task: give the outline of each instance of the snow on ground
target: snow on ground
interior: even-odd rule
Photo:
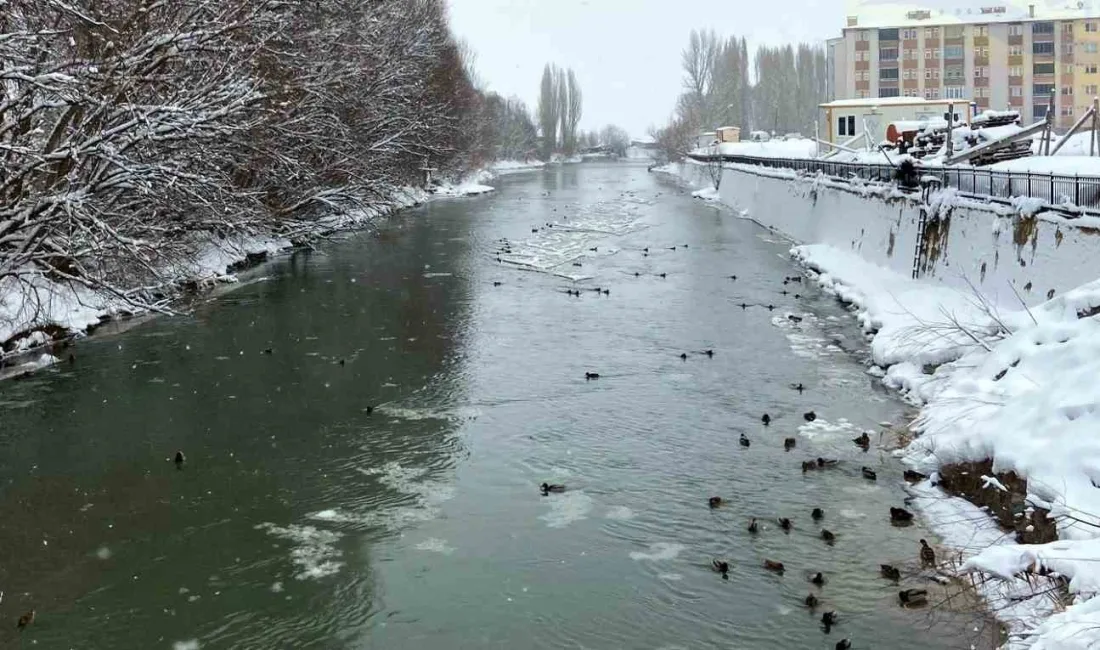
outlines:
[[[811,139],[792,139],[790,140],[773,140],[766,142],[751,142],[721,143],[718,148],[721,155],[735,155],[774,158],[811,158],[817,155],[817,144]]]
[[[855,305],[865,330],[875,333],[872,346],[875,363],[888,369],[884,382],[901,389],[924,406],[913,428],[919,435],[901,454],[908,465],[931,476],[944,464],[992,458],[995,473],[1013,471],[1028,481],[1027,506],[1046,508],[1057,523],[1060,542],[1037,546],[1017,545],[974,519],[980,510],[925,484],[914,489],[917,505],[946,540],[964,555],[964,568],[994,576],[978,586],[1000,618],[1010,625],[1014,636],[1008,647],[1059,648],[1093,647],[1100,642],[1100,599],[1089,600],[1100,591],[1100,435],[1100,390],[1094,380],[1100,373],[1100,294],[1100,280],[1082,286],[1029,311],[986,309],[978,298],[937,285],[909,279],[867,263],[854,254],[821,245],[795,247],[791,253],[816,273],[823,287]],[[1029,582],[1012,576],[1027,567],[1046,568],[1069,578],[1077,604],[1046,620],[1056,609],[1047,597],[1022,598],[1033,591]],[[986,480],[984,489],[999,490],[997,480]],[[932,375],[922,371],[926,364],[939,366]]]
[[[720,201],[719,191],[712,187],[706,187],[701,189],[697,190],[692,193],[692,197],[708,201]]]
[[[1060,156],[1089,156],[1091,132],[1085,131],[1069,136],[1069,139],[1055,155]],[[1032,148],[1032,152],[1038,155],[1040,152],[1041,142],[1041,138],[1037,136],[1033,139]],[[1056,137],[1051,144],[1052,149],[1062,138]]]
[[[474,196],[495,191],[495,188],[472,180],[466,180],[455,184],[449,183],[445,183],[434,188],[434,194],[439,196],[454,197]]]
[[[1100,176],[1100,157],[1076,156],[1065,156],[1061,150],[1057,156],[1034,156],[999,162],[988,167],[994,171],[1017,172],[1027,172],[1047,174]]]

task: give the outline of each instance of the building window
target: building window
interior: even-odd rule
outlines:
[[[1074,46],[1072,42],[1063,43],[1062,52],[1063,55],[1072,55],[1074,50]]]
[[[965,92],[965,87],[959,86],[948,86],[944,88],[944,97],[947,99],[963,99]]]
[[[1071,35],[1073,32],[1073,24],[1068,22],[1063,22],[1061,26],[1062,28],[1062,33]]]
[[[1055,72],[1055,63],[1035,63],[1033,66],[1033,74],[1038,75],[1053,75]]]
[[[1033,105],[1033,113],[1034,119],[1041,119],[1046,117],[1048,110],[1048,104],[1039,104],[1037,105]]]
[[[1064,96],[1072,96],[1074,90],[1072,86],[1063,86],[1061,89],[1061,94]]]
[[[1052,55],[1054,52],[1054,42],[1033,42],[1033,54],[1040,55]]]
[[[977,66],[974,70],[974,77],[979,78],[988,77],[988,68],[983,66]]]
[[[879,96],[884,98],[891,97],[898,97],[900,94],[898,88],[894,87],[895,88],[880,88]]]
[[[847,122],[849,135],[856,135],[855,120],[855,116],[847,116]]]
[[[903,33],[903,40],[916,40],[918,37],[918,29],[906,29]]]
[[[1086,64],[1083,71],[1087,74],[1096,74],[1098,70],[1097,64]]]
[[[953,66],[945,69],[944,74],[944,79],[961,79],[964,77],[963,70],[962,66]]]
[[[867,41],[871,41],[871,35],[869,30],[863,30],[857,33],[857,40]]]
[[[1009,77],[1022,77],[1022,66],[1011,66],[1009,69]]]
[[[1010,24],[1009,27],[1009,36],[1023,36],[1023,24]]]
[[[1096,33],[1098,27],[1097,23],[1091,22],[1086,22],[1084,26],[1085,32],[1090,33]]]
[[[895,28],[893,29],[880,29],[878,33],[880,41],[897,41],[899,34],[899,30]]]
[[[1036,22],[1032,24],[1032,34],[1054,34],[1054,22]]]
[[[977,25],[974,29],[974,35],[977,37],[987,37],[989,33],[988,30],[989,29],[987,25]]]
[[[898,68],[884,68],[880,70],[880,80],[892,81],[896,81],[899,77],[899,73]]]
[[[916,72],[909,69],[905,69],[902,74],[903,79],[908,80],[912,79],[911,78],[911,72]]]
[[[838,135],[843,136],[847,136],[848,134],[846,127],[847,122],[845,117],[838,117]]]
[[[930,49],[926,49],[925,52],[925,59],[929,61],[932,57],[932,50]]]
[[[1022,46],[1018,45],[1013,45],[1009,47],[1009,55],[1015,57],[1022,56],[1023,52]]]
[[[1022,86],[1010,86],[1010,96],[1015,97],[1022,97],[1023,91]]]
[[[1067,75],[1072,75],[1074,72],[1074,65],[1072,64],[1065,64],[1063,68],[1063,73]]]
[[[959,45],[944,46],[944,59],[959,59],[963,58],[963,46]]]
[[[1084,52],[1092,54],[1098,52],[1098,44],[1095,42],[1087,42],[1083,44]]]
[[[898,59],[898,48],[894,47],[895,48],[880,48],[879,53],[879,61],[894,61]]]
[[[930,69],[925,69],[925,77],[923,77],[927,80],[932,78],[932,70]]]
[[[1048,96],[1055,91],[1055,84],[1033,84],[1033,97]]]
[[[975,48],[975,55],[979,58],[988,59],[989,55],[989,47],[984,46],[982,47]]]
[[[932,70],[933,74],[933,79],[937,79],[937,81],[940,77],[940,72],[939,68],[935,68]]]
[[[1062,106],[1060,109],[1060,114],[1063,116],[1071,116],[1074,114],[1074,110],[1073,106]]]
[[[1085,94],[1091,96],[1097,95],[1098,91],[1098,86],[1095,84],[1085,85]]]

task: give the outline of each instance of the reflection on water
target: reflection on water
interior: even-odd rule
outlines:
[[[894,586],[877,576],[881,561],[903,566],[904,586],[923,586],[916,560],[920,527],[892,528],[884,513],[901,502],[900,469],[884,449],[862,453],[849,439],[905,417],[904,407],[865,374],[863,343],[845,310],[809,285],[784,295],[783,279],[795,273],[783,246],[749,222],[697,201],[637,166],[582,165],[502,178],[495,196],[430,204],[313,253],[301,253],[264,267],[240,287],[200,306],[192,317],[156,320],[79,346],[79,362],[0,389],[0,621],[35,607],[39,617],[21,641],[46,647],[177,648],[385,647],[822,648],[850,636],[858,647],[956,648],[970,645],[963,618],[900,610]],[[827,638],[801,603],[812,590],[842,622]],[[841,460],[836,469],[802,474],[800,461],[821,455]],[[826,546],[808,512],[821,506],[837,544]],[[542,497],[535,486],[544,481],[567,484],[566,492]],[[728,581],[711,571],[714,557],[731,562]],[[762,570],[765,557],[786,563],[784,576]],[[182,472],[165,460],[178,448],[189,458]],[[14,629],[0,624],[0,646],[17,643]],[[879,471],[876,484],[860,478],[863,464]],[[817,570],[829,576],[823,589],[808,584]],[[788,535],[774,523],[781,515],[795,522]],[[755,537],[745,529],[752,516],[762,523]],[[721,509],[706,506],[713,494],[728,501]]]

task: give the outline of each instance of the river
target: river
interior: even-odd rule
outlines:
[[[882,561],[903,567],[903,586],[925,587],[917,561],[921,527],[891,527],[887,508],[902,505],[901,468],[879,441],[883,423],[903,423],[912,413],[865,372],[866,345],[850,312],[799,276],[781,239],[726,210],[695,200],[670,181],[631,164],[583,164],[499,178],[495,195],[433,202],[386,219],[375,229],[273,261],[243,275],[240,287],[204,301],[189,316],[153,319],[116,334],[96,336],[75,346],[76,361],[0,388],[0,646],[55,648],[829,648],[847,636],[856,648],[965,649],[975,640],[973,616],[898,608],[896,586],[877,575]],[[801,601],[811,591],[841,618],[828,636]],[[837,457],[838,467],[802,474],[803,459]],[[865,429],[877,443],[865,454],[849,441]],[[729,559],[728,581],[709,569],[712,558]],[[33,608],[36,622],[17,634],[15,618]],[[787,564],[782,577],[762,569],[765,557]],[[541,482],[564,483],[568,491],[542,497]],[[187,455],[181,471],[167,460],[178,448]],[[838,536],[831,547],[818,537],[822,525]],[[876,483],[860,477],[863,464],[879,472]],[[822,589],[808,583],[816,570],[828,577]],[[787,535],[774,522],[780,515],[794,521]],[[751,516],[762,522],[757,536],[745,530]],[[814,506],[826,512],[820,526],[809,518]],[[797,448],[784,452],[785,437],[797,437]],[[710,510],[713,494],[729,503]]]

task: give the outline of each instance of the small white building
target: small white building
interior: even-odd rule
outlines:
[[[953,115],[955,123],[969,123],[973,116],[972,102],[967,99],[949,99],[930,100],[912,97],[891,97],[885,98],[847,99],[821,104],[827,129],[823,139],[836,144],[841,144],[867,131],[873,140],[870,144],[875,145],[886,139],[889,125],[896,122],[929,122],[931,126],[943,125],[947,121],[949,110]]]

